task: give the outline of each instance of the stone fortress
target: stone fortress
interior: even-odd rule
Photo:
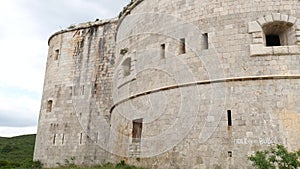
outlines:
[[[116,163],[122,160],[135,165],[163,169],[169,168],[192,169],[233,169],[252,168],[246,157],[258,150],[263,150],[275,144],[282,144],[290,150],[300,149],[300,0],[295,0],[134,0],[121,12],[118,18],[85,23],[70,27],[56,33],[50,37],[46,72],[34,156],[34,160],[40,160],[46,167],[52,167],[67,160],[72,160],[79,165],[94,165],[109,162]]]

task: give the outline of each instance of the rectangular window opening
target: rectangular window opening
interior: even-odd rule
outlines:
[[[208,33],[204,33],[203,35],[204,39],[204,49],[208,49],[209,45],[208,40]]]
[[[281,46],[280,39],[279,35],[266,35],[266,46]]]
[[[180,54],[182,54],[186,53],[186,47],[185,42],[185,38],[181,38],[183,39],[180,39]]]
[[[93,94],[97,94],[97,83],[95,82],[94,86],[94,90]]]
[[[45,111],[50,112],[52,111],[53,100],[52,102],[52,100],[48,100],[47,105],[47,110]]]
[[[161,44],[161,53],[160,54],[162,59],[166,58],[165,57],[165,44]]]
[[[55,55],[54,60],[58,60],[59,56],[59,49],[56,49],[55,51]]]
[[[231,110],[227,110],[227,114],[228,126],[232,126],[232,121]]]
[[[78,143],[82,144],[82,139],[83,135],[84,134],[80,133],[80,142]]]
[[[142,129],[143,119],[136,119],[138,120],[133,120],[133,124],[132,135],[132,142],[135,143],[140,143],[141,141]]]
[[[62,144],[64,144],[64,140],[65,138],[64,134],[62,134]]]
[[[69,96],[72,97],[73,89],[73,87],[71,85],[69,88]]]
[[[232,151],[228,151],[228,157],[232,157]]]
[[[56,142],[56,134],[54,134],[53,139],[53,144],[57,143]]]

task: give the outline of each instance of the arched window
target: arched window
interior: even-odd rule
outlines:
[[[131,72],[130,73],[131,69],[131,58],[129,58],[131,57],[127,58],[123,61],[122,65],[123,71],[123,76],[129,76]]]
[[[48,100],[47,105],[47,109],[46,110],[47,112],[51,112],[52,110],[53,101],[52,100]]]
[[[300,20],[295,17],[284,14],[277,13],[273,13],[259,18],[255,21],[249,22],[248,25],[248,31],[252,36],[252,44],[250,44],[250,56],[257,56],[278,55],[299,55],[299,50],[298,48],[300,44]]]
[[[262,28],[265,35],[265,45],[268,46],[281,46],[294,45],[295,43],[295,33],[294,35],[295,30],[293,29],[293,25],[290,23],[282,21],[274,21],[264,25]]]
[[[56,49],[55,51],[54,60],[58,60],[59,58],[59,49]]]

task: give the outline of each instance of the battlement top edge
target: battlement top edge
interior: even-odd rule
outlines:
[[[96,21],[91,21],[82,23],[75,25],[71,25],[65,29],[63,29],[54,33],[49,37],[48,41],[48,45],[49,45],[52,38],[60,34],[62,34],[68,32],[75,31],[77,30],[84,29],[97,26],[101,26],[109,23],[114,23],[118,22],[118,18],[116,16],[115,18],[99,20],[100,19],[96,19]]]

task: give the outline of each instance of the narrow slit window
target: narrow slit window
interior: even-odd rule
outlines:
[[[166,58],[165,57],[165,44],[161,44],[161,50],[160,54],[162,59]]]
[[[48,100],[47,105],[47,110],[45,111],[50,112],[52,111],[53,101],[52,100]]]
[[[141,141],[142,129],[143,119],[136,119],[138,120],[134,120],[133,123],[132,138],[132,142],[136,143],[140,143]]]
[[[71,85],[69,88],[69,96],[72,97],[73,93],[73,87]]]
[[[232,126],[232,121],[231,110],[227,110],[227,114],[228,126]]]
[[[84,134],[80,133],[80,142],[78,143],[82,144],[82,139],[83,135]]]
[[[266,35],[266,46],[281,46],[280,39],[279,35]]]
[[[203,35],[204,41],[204,47],[202,48],[207,49],[208,49],[209,45],[208,40],[208,33],[204,33]]]
[[[181,38],[183,39],[180,39],[180,54],[182,54],[186,53],[186,49],[185,38]]]
[[[55,52],[54,60],[58,60],[59,56],[59,49],[56,49]]]
[[[62,134],[62,144],[64,144],[64,140],[65,138],[64,134]]]
[[[53,144],[57,143],[56,142],[56,134],[54,134],[53,139]]]
[[[93,94],[97,94],[97,83],[94,84],[94,89]]]

